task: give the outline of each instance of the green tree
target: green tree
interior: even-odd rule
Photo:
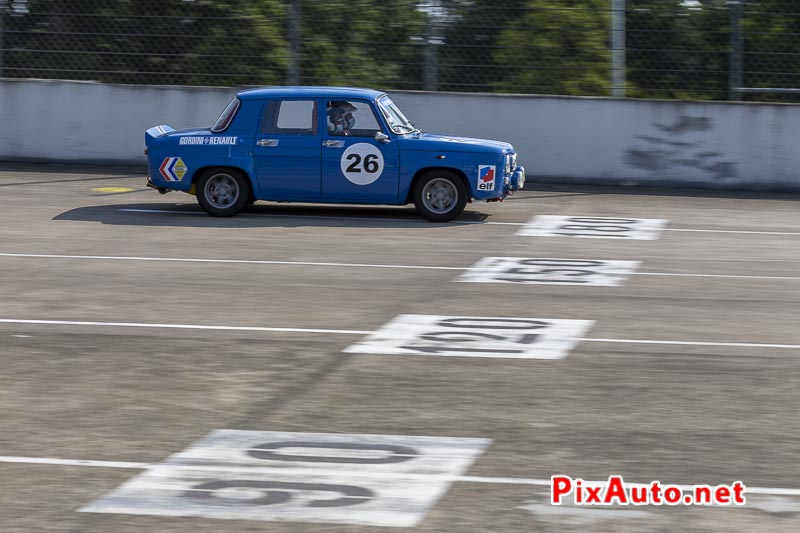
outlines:
[[[679,0],[629,0],[627,12],[627,60],[629,89],[628,94],[635,97],[701,99],[727,99],[730,50],[730,20],[727,2],[723,0],[709,0],[690,2]]]
[[[497,89],[497,84],[510,75],[506,67],[497,62],[495,55],[499,51],[508,45],[504,40],[505,31],[519,17],[523,14],[529,1],[525,0],[448,0],[441,3],[445,13],[442,16],[442,45],[438,47],[439,79],[440,90],[479,92],[490,92]]]
[[[444,46],[440,56],[442,90],[491,91],[523,93],[580,94],[607,94],[609,85],[609,0],[449,0],[445,4],[449,12]]]
[[[119,0],[112,2],[77,0],[28,0],[24,11],[7,17],[7,42],[6,65],[12,75],[95,80],[122,83],[209,85],[231,84],[236,85],[280,83],[285,77],[288,56],[285,40],[285,3],[278,0],[223,0],[212,2],[201,0]]]
[[[509,75],[493,84],[494,88],[506,92],[530,92],[550,94],[583,95],[609,95],[610,55],[608,42],[610,29],[609,0],[533,0],[527,3],[527,8],[501,33],[501,41],[505,45],[494,54],[494,59]]]
[[[306,84],[318,84],[372,86],[380,88],[397,88],[420,89],[422,53],[420,38],[424,30],[425,14],[418,9],[418,0],[396,0],[389,2],[381,0],[329,1],[306,1],[302,3],[301,81]]]
[[[800,0],[756,0],[747,2],[742,9],[743,51],[743,84],[748,87],[758,87],[796,89],[800,87]],[[762,93],[745,97],[749,99],[795,102],[800,101],[799,96],[774,93]]]

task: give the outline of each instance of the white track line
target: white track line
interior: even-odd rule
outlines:
[[[0,463],[25,464],[39,464],[61,466],[75,466],[132,469],[174,469],[216,472],[222,470],[230,472],[305,476],[319,473],[319,469],[307,468],[241,467],[221,465],[189,465],[156,463],[82,460],[15,456],[0,456]],[[362,470],[356,470],[344,472],[336,470],[336,474],[351,477],[390,479],[407,479],[412,478],[424,481],[439,481],[538,486],[549,487],[552,482],[548,479],[505,477],[494,477],[459,475],[414,474],[386,472],[370,472]],[[800,496],[800,489],[788,488],[758,487],[747,486],[745,494],[756,494],[794,496]],[[604,481],[583,481],[584,486],[602,485],[608,482]],[[649,484],[625,482],[627,485],[637,487],[649,487]],[[684,491],[693,489],[694,485],[677,485]]]
[[[147,463],[135,462],[103,461],[50,458],[10,456],[0,456],[0,463],[29,464],[41,464],[63,466],[75,466],[98,467],[115,468],[138,469],[144,469],[155,466]]]
[[[220,326],[185,324],[142,323],[124,322],[80,321],[52,320],[18,319],[0,318],[0,323],[14,324],[85,326],[104,327],[121,327],[167,329],[216,330],[233,331],[268,332],[283,332],[358,335],[368,335],[376,331],[337,329],[298,328],[278,327],[235,326]],[[779,349],[800,349],[800,344],[733,343],[698,341],[686,341],[630,339],[582,338],[576,338],[578,342],[620,343],[629,344],[651,344],[703,346],[738,347],[749,347]]]
[[[578,341],[590,342],[611,343],[640,344],[672,345],[707,346],[736,347],[770,348],[777,349],[800,349],[800,344],[774,344],[752,343],[733,343],[717,342],[695,341],[679,341],[657,340],[619,339],[589,338],[582,338]]]
[[[219,259],[132,256],[73,255],[58,254],[0,253],[0,257],[90,260],[103,260],[159,262],[177,262],[223,264],[285,265],[298,266],[310,266],[359,268],[426,270],[462,271],[470,270],[472,267],[414,265],[329,262],[261,260]],[[800,280],[800,276],[766,276],[715,274],[652,272],[628,272],[622,273],[608,272],[612,274],[650,276],[749,279],[778,280]]]
[[[368,216],[360,217],[329,215],[279,214],[275,213],[242,213],[236,216],[266,217],[309,218],[352,220],[375,220],[428,223],[426,220]],[[670,228],[663,228],[662,231],[700,232],[715,233],[752,234],[777,235],[800,235],[800,232],[780,232],[736,230],[696,229]],[[118,212],[180,214],[187,215],[205,215],[204,211],[185,211],[152,209],[118,208]],[[483,221],[462,221],[454,220],[451,224],[476,224],[524,226],[530,222],[505,222]]]
[[[680,273],[652,272],[628,272],[627,275],[661,276],[670,277],[691,277],[714,278],[748,279],[775,280],[800,280],[800,277],[796,276],[768,276],[746,275],[713,274]]]
[[[718,233],[754,234],[777,235],[800,235],[800,232],[782,232],[760,231],[731,230],[694,229],[669,228],[664,228],[663,231],[695,232]]]
[[[40,254],[0,253],[0,257],[39,258],[68,259],[137,261],[168,262],[210,263],[233,264],[289,265],[306,266],[321,266],[367,268],[408,269],[443,270],[456,270],[461,271],[467,269],[464,267],[431,266],[417,265],[399,265],[352,263],[326,262],[296,261],[264,260],[211,259],[199,258],[144,257],[130,256],[94,256],[74,255]]]
[[[275,327],[231,326],[220,326],[185,324],[142,323],[120,322],[78,321],[52,320],[6,319],[0,319],[0,323],[23,324],[56,325],[81,326],[146,328],[167,329],[215,330],[232,331],[277,332],[319,333],[363,335],[374,333],[372,331],[332,329],[297,328]]]

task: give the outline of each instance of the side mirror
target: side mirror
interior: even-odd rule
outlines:
[[[390,140],[389,136],[384,133],[380,131],[377,131],[374,137],[376,141],[379,141],[384,143],[388,143],[391,141]]]

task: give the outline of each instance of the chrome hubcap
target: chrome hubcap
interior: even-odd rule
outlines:
[[[423,191],[422,197],[425,207],[432,212],[438,214],[444,214],[450,211],[456,204],[458,197],[458,192],[455,186],[450,180],[443,178],[435,178],[427,183]]]
[[[235,204],[239,197],[240,193],[240,189],[236,180],[231,176],[227,174],[217,174],[207,181],[205,187],[205,197],[214,208],[225,209]]]

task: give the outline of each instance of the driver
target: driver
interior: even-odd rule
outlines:
[[[358,109],[354,105],[346,101],[334,101],[329,103],[327,111],[328,117],[330,123],[329,132],[334,135],[350,135],[350,131],[355,125],[355,119],[352,114]]]

